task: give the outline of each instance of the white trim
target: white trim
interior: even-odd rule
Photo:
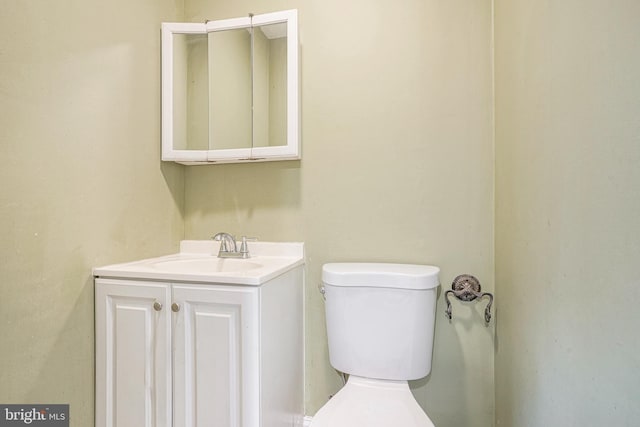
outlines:
[[[313,417],[311,416],[304,416],[303,421],[303,427],[309,427],[313,419]]]
[[[206,33],[212,32],[228,30],[234,29],[249,28],[251,27],[251,18],[247,17],[242,17],[238,18],[234,18],[221,20],[209,21],[206,24]]]

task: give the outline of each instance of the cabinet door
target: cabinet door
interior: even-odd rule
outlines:
[[[170,292],[170,285],[118,280],[96,279],[96,427],[170,427],[171,414],[170,371],[171,367],[170,340],[169,336],[171,316],[168,307]]]
[[[216,287],[173,285],[173,309],[178,311],[174,321],[174,427],[240,427],[259,426],[259,395],[258,288],[221,286]]]

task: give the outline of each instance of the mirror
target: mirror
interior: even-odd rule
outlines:
[[[163,90],[162,94],[163,110],[162,159],[187,164],[201,163],[258,161],[299,159],[297,11],[292,10],[248,17],[200,23],[162,23],[163,62],[162,66]]]
[[[277,23],[253,27],[254,37],[254,70],[253,81],[254,87],[253,114],[254,140],[254,147],[282,146],[286,145],[287,135],[286,130],[287,118],[286,114],[287,88],[287,23]]]
[[[207,130],[208,116],[208,92],[207,39],[206,34],[174,34],[174,48],[175,60],[173,64],[173,97],[174,101],[173,118],[174,126],[173,131],[174,147],[179,150],[207,150],[209,142]]]
[[[227,149],[248,148],[252,147],[252,97],[251,30],[243,28],[208,33],[209,83],[210,90],[209,95],[209,149]],[[207,129],[206,121],[203,127]]]

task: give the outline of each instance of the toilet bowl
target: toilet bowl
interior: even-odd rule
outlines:
[[[332,263],[324,265],[322,273],[330,362],[336,370],[350,375],[346,385],[321,408],[313,418],[311,427],[351,427],[355,426],[380,427],[433,427],[434,425],[416,401],[409,388],[408,381],[425,377],[431,370],[436,298],[439,268],[433,266],[401,264],[363,263]]]
[[[311,423],[312,427],[326,426],[343,427],[354,427],[358,426],[375,427],[403,427],[408,426],[435,427],[432,422],[416,401],[409,388],[407,381],[401,381],[370,379],[351,375],[345,386],[324,405],[316,414]]]

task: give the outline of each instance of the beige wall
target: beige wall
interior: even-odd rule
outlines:
[[[80,427],[93,426],[94,349],[93,326],[93,284],[90,271],[93,266],[174,251],[183,234],[182,207],[183,177],[181,166],[160,163],[159,22],[175,18],[177,5],[173,0],[57,1],[22,0],[2,2],[0,16],[0,231],[0,403],[71,403],[71,426]]]
[[[640,149],[640,3],[635,0],[609,2],[589,1],[534,2],[520,0],[496,1],[496,278],[498,311],[496,369],[497,426],[636,426],[640,417],[640,356],[638,303],[640,299]]]
[[[297,240],[306,242],[307,258],[306,327],[307,413],[312,414],[338,389],[339,379],[328,363],[322,299],[317,291],[323,262],[365,260],[436,264],[442,268],[441,281],[447,288],[456,274],[469,273],[479,276],[488,291],[493,289],[493,185],[491,38],[491,6],[489,1],[399,1],[395,2],[339,1],[188,1],[185,11],[187,21],[228,18],[297,7],[300,21],[303,159],[299,162],[186,167],[185,216],[186,237],[204,239],[221,230],[272,240]],[[433,371],[429,379],[412,383],[415,394],[439,427],[493,426],[493,331],[482,324],[483,305],[454,305],[454,322],[445,321],[442,294],[438,306]]]

